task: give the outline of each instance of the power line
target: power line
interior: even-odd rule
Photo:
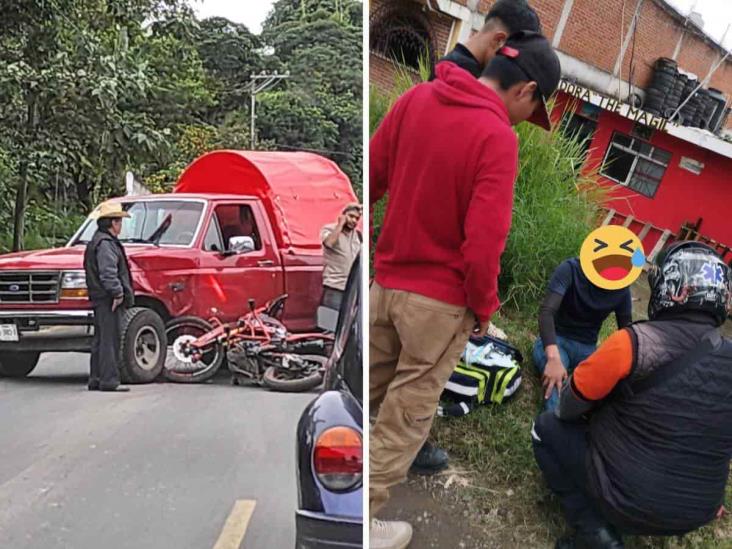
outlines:
[[[339,151],[320,149],[311,148],[305,147],[292,146],[276,143],[274,144],[279,148],[290,150],[299,151],[321,153],[349,157],[353,154]]]

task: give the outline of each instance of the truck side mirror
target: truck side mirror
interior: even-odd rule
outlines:
[[[227,252],[234,254],[247,253],[255,250],[256,246],[253,238],[249,236],[233,236],[229,238]]]

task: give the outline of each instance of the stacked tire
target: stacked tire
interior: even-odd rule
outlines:
[[[646,91],[646,97],[644,107],[647,112],[656,115],[662,115],[667,101],[673,96],[675,96],[679,75],[676,62],[670,59],[662,58],[656,62],[653,78],[651,85]]]
[[[717,108],[717,103],[715,99],[708,90],[703,90],[705,99],[702,112],[701,113],[700,128],[705,129],[712,129],[712,120]]]
[[[662,115],[666,118],[670,118],[680,105],[684,98],[684,91],[689,80],[687,76],[683,74],[678,74],[673,87],[668,94],[664,103]]]
[[[691,96],[691,95],[700,83],[695,79],[689,79],[685,86],[682,97],[682,102],[686,101],[685,105],[680,111],[678,120],[682,125],[695,127],[697,122],[697,115],[701,101],[701,97],[698,93]]]
[[[656,63],[651,86],[646,90],[644,108],[649,113],[669,119],[681,125],[709,129],[715,125],[713,119],[718,108],[719,99],[712,93],[704,89],[697,90],[700,81],[679,72],[676,62],[667,58],[659,58]],[[683,103],[681,110],[676,112]]]

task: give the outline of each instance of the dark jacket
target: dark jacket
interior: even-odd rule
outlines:
[[[480,77],[484,68],[474,56],[467,47],[458,43],[452,51],[440,59],[437,63],[441,63],[446,61],[453,62],[461,68],[467,71],[476,78]],[[429,80],[434,80],[436,77],[436,71],[434,68]]]
[[[721,344],[708,355],[662,383],[635,394],[619,386],[593,415],[590,423],[588,469],[590,490],[601,505],[606,516],[624,532],[652,535],[679,535],[702,526],[713,519],[723,501],[732,451],[732,341],[723,339]],[[635,324],[630,329],[634,356],[629,381],[630,385],[679,359],[699,342],[713,327],[711,320],[707,323],[676,319]]]
[[[102,230],[97,230],[86,248],[84,258],[84,266],[90,301],[103,301],[123,297],[127,307],[132,307],[134,300],[134,296],[129,265],[124,248],[117,238]]]
[[[618,327],[623,328],[631,324],[632,304],[630,288],[608,290],[595,286],[584,274],[577,256],[563,261],[554,272],[550,280],[547,293],[539,311],[539,325],[542,342],[544,346],[556,344],[558,336],[596,346],[602,324],[611,312],[615,312]]]

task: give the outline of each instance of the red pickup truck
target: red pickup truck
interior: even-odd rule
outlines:
[[[135,293],[135,306],[126,313],[122,331],[121,374],[127,383],[150,382],[160,374],[168,351],[164,325],[177,317],[185,315],[233,321],[246,311],[249,298],[261,304],[285,292],[289,295],[283,320],[292,331],[313,329],[321,290],[323,261],[319,233],[322,226],[335,220],[345,204],[356,200],[350,181],[333,162],[311,153],[216,151],[202,156],[185,169],[172,193],[115,198],[130,214],[120,236],[129,257]],[[92,312],[87,296],[83,266],[84,249],[97,227],[92,213],[64,248],[0,255],[0,375],[18,377],[28,375],[36,365],[41,352],[89,351],[92,333]]]

